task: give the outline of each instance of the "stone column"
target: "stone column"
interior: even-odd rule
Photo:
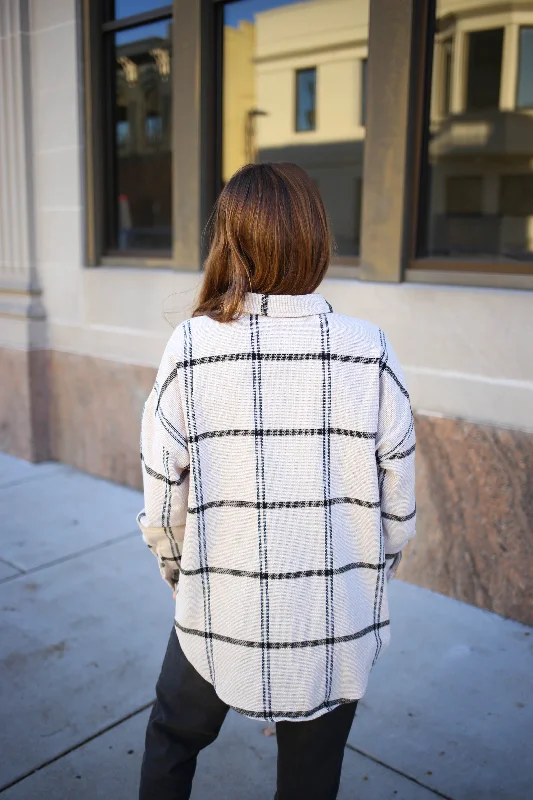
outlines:
[[[452,114],[463,114],[466,108],[467,71],[468,67],[468,45],[467,34],[460,29],[455,32],[454,51],[452,66],[450,106]]]
[[[0,6],[0,449],[30,460],[39,461],[49,457],[48,443],[47,358],[46,323],[36,266],[33,173],[33,158],[29,16],[29,0],[1,0]]]

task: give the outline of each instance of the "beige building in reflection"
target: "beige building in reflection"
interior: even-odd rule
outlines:
[[[236,167],[252,159],[296,162],[306,169],[318,184],[329,212],[339,252],[350,256],[359,251],[363,151],[365,132],[363,116],[363,76],[368,44],[368,0],[312,0],[259,13],[255,17],[255,47],[250,58],[243,62],[242,56],[252,40],[250,23],[241,23],[238,29],[226,28],[225,39],[226,76],[234,73],[232,62],[239,57],[240,82],[235,82],[229,77],[225,84],[225,111],[231,107],[231,117],[225,117],[225,140],[232,143],[224,152],[224,179],[228,178]],[[295,124],[296,104],[296,72],[309,68],[316,69],[316,115],[315,130],[297,132]],[[236,115],[235,108],[246,70],[253,83],[253,95],[241,93],[241,99],[253,97],[252,104],[242,103]],[[246,146],[245,141],[252,126],[254,144]]]
[[[242,22],[238,28],[225,28],[225,113],[224,180],[248,160],[286,160],[298,162],[318,183],[330,215],[340,255],[354,255],[359,250],[365,128],[364,124],[365,62],[368,50],[368,0],[310,0],[256,14],[254,23]],[[443,256],[484,253],[520,257],[533,250],[533,108],[517,107],[520,27],[533,25],[533,1],[492,4],[484,0],[443,0],[438,3],[430,123],[431,188],[429,202],[429,252]],[[315,130],[297,131],[295,123],[297,70],[316,69]],[[394,97],[383,97],[382,102],[394,103]]]

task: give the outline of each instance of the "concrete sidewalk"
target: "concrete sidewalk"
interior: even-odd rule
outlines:
[[[135,515],[142,505],[141,494],[56,464],[34,466],[0,454],[0,503],[2,531],[0,556],[1,658],[0,792],[3,800],[135,800],[144,732],[155,683],[173,618],[173,600],[136,528]],[[533,797],[533,760],[530,753],[533,730],[533,634],[530,628],[396,580],[391,586],[392,644],[374,668],[368,693],[360,704],[345,757],[340,800],[429,800],[436,797],[471,800],[528,800]],[[217,742],[200,756],[193,800],[271,800],[275,789],[276,738],[263,736],[264,725],[231,713]]]

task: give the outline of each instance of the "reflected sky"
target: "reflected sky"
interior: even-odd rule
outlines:
[[[125,31],[121,31],[115,34],[115,41],[117,47],[134,41],[140,41],[151,38],[167,38],[168,34],[169,19],[163,21],[154,23],[129,29]]]
[[[141,33],[147,30],[148,26],[139,27],[118,33],[115,41],[118,46],[141,39],[145,36],[167,38],[169,19],[149,24],[149,32]],[[116,0],[115,5],[115,19],[122,19],[137,14],[155,10],[169,4],[159,0]]]
[[[244,20],[253,21],[254,15],[259,12],[283,5],[288,5],[297,2],[301,2],[301,0],[239,0],[239,2],[227,3],[224,10],[224,23],[233,27],[237,27],[240,20]],[[167,4],[161,0],[116,0],[115,5],[115,18],[119,19],[159,8]]]
[[[151,11],[172,3],[162,0],[115,0],[115,19],[119,19],[141,13]]]
[[[302,0],[238,0],[240,1],[225,5],[224,12],[224,24],[233,27],[237,27],[240,20],[253,21],[255,14],[259,12],[286,5],[291,5]]]

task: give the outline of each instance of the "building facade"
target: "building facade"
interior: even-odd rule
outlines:
[[[79,0],[2,0],[0,11],[0,449],[30,460],[55,459],[131,486],[140,486],[138,447],[140,414],[171,328],[189,314],[201,276],[204,228],[216,193],[236,168],[250,160],[290,160],[305,166],[322,191],[337,242],[337,251],[321,290],[337,311],[367,318],[385,328],[404,366],[416,419],[418,535],[401,565],[402,578],[529,623],[533,621],[529,582],[533,572],[533,63],[533,0],[438,0],[371,0],[307,0],[299,2],[176,0],[166,7],[155,0],[121,0],[97,3]]]

